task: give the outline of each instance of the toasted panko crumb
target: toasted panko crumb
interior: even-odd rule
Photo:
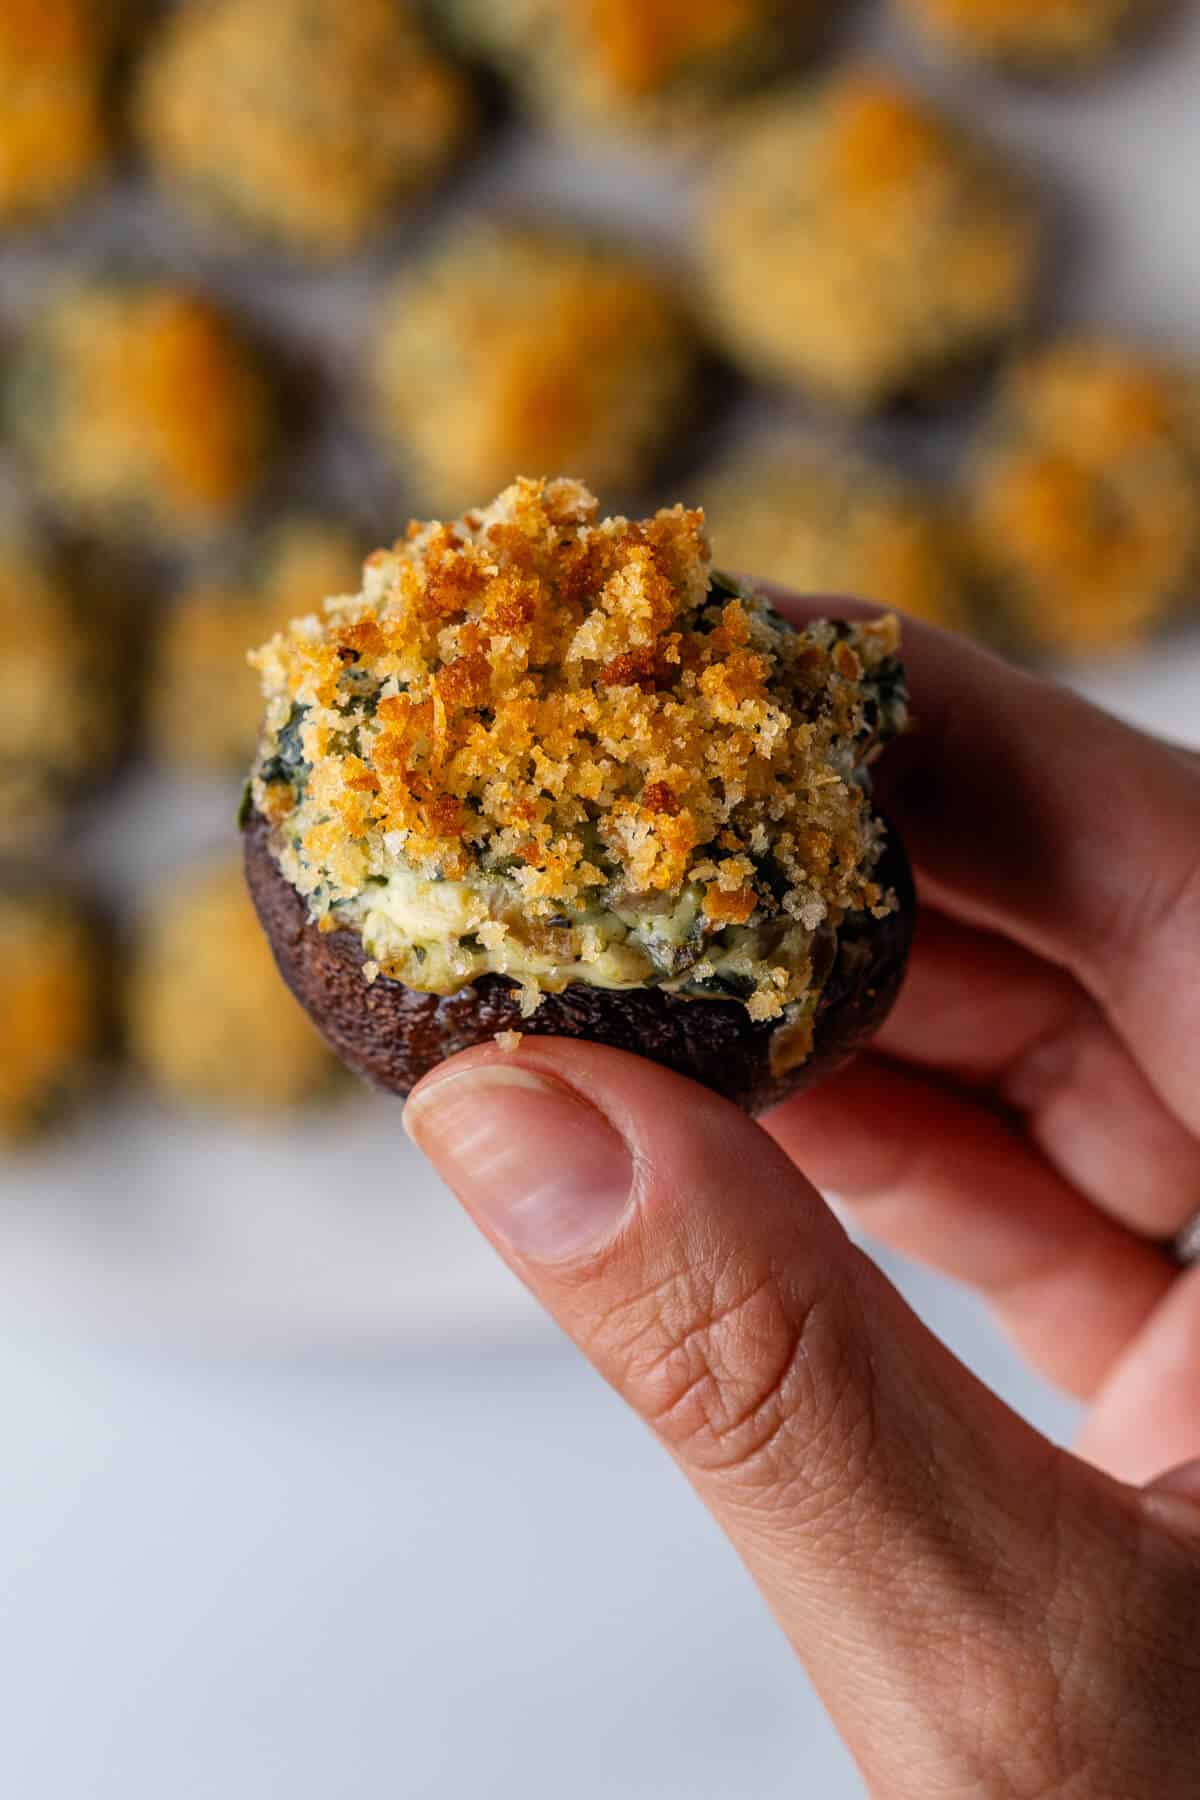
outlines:
[[[860,773],[902,714],[896,621],[792,631],[749,589],[713,576],[703,514],[677,505],[641,522],[600,518],[596,499],[574,480],[519,480],[491,505],[452,524],[414,525],[393,550],[367,559],[365,592],[297,622],[258,653],[268,708],[252,792],[257,809],[275,825],[279,865],[321,923],[346,923],[345,910],[401,870],[430,882],[464,883],[480,897],[465,925],[501,969],[505,932],[552,946],[555,931],[572,932],[572,965],[598,959],[593,909],[629,905],[647,915],[670,912],[686,891],[696,894],[698,935],[728,948],[730,929],[791,922],[804,937],[849,912],[887,903],[872,875],[880,841]],[[757,1008],[776,1015],[797,997],[798,967],[775,979],[770,962],[748,950],[743,975]]]
[[[1137,643],[1194,599],[1200,582],[1200,376],[1192,369],[1128,346],[1102,340],[1076,339],[1049,344],[1017,362],[999,391],[970,469],[970,517],[984,578],[1009,626],[1030,646],[1069,652],[1114,651]]]
[[[1023,323],[1033,296],[1040,236],[1034,209],[1021,183],[992,150],[889,73],[867,65],[849,69],[823,85],[750,111],[720,160],[705,212],[703,245],[712,315],[732,354],[764,378],[801,385],[853,412],[867,411],[909,393],[935,393],[953,372],[992,352]]]

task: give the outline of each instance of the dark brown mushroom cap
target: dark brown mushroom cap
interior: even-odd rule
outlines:
[[[890,838],[877,877],[897,894],[898,908],[880,920],[864,913],[847,918],[839,933],[833,965],[819,1002],[812,1053],[798,1066],[781,1069],[776,1022],[755,1022],[739,1001],[685,999],[656,988],[614,991],[578,984],[545,996],[532,1017],[522,1017],[517,983],[492,973],[449,996],[420,992],[381,976],[368,986],[361,969],[366,957],[358,936],[349,930],[322,932],[309,921],[303,899],[280,872],[270,849],[270,826],[254,813],[245,831],[245,864],[250,891],[282,975],[342,1061],[377,1087],[404,1097],[437,1063],[504,1032],[582,1039],[641,1054],[706,1086],[758,1114],[843,1066],[875,1034],[896,1001],[906,967],[915,921],[915,893],[907,858],[895,837]]]

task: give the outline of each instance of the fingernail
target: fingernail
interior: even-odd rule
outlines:
[[[420,1089],[405,1110],[405,1129],[468,1208],[521,1257],[546,1262],[566,1260],[601,1248],[616,1232],[630,1201],[633,1162],[624,1140],[597,1110],[565,1088],[525,1068],[482,1066],[448,1074]]]

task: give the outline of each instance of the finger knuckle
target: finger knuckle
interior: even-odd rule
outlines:
[[[624,1319],[626,1384],[640,1411],[673,1452],[698,1471],[762,1491],[791,1492],[801,1486],[814,1502],[853,1491],[872,1448],[874,1425],[870,1372],[851,1322],[852,1312],[841,1290],[802,1296],[770,1269],[751,1276],[725,1265],[715,1270],[688,1268],[639,1297]]]
[[[1114,958],[1107,984],[1115,1001],[1123,1000],[1122,982],[1138,979],[1136,955],[1153,943],[1183,945],[1190,951],[1200,939],[1200,783],[1197,783],[1194,839],[1173,871],[1167,872],[1158,864],[1147,869],[1143,881],[1125,885],[1113,898],[1113,918],[1107,934],[1109,943],[1125,947],[1130,955],[1126,962]]]

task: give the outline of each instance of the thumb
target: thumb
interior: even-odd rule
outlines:
[[[649,1062],[596,1046],[529,1040],[515,1056],[481,1049],[442,1067],[413,1092],[405,1124],[492,1241],[581,1348],[662,1440],[741,1554],[878,1795],[963,1793],[1005,1771],[1015,1792],[1048,1790],[1065,1747],[1063,1665],[1083,1666],[1082,1686],[1096,1687],[1085,1653],[1093,1631],[1106,1668],[1113,1660],[1114,1620],[1092,1616],[1108,1586],[1127,1598],[1133,1579],[1122,1565],[1137,1498],[1053,1449],[1007,1410],[932,1338],[767,1135],[733,1107]]]

